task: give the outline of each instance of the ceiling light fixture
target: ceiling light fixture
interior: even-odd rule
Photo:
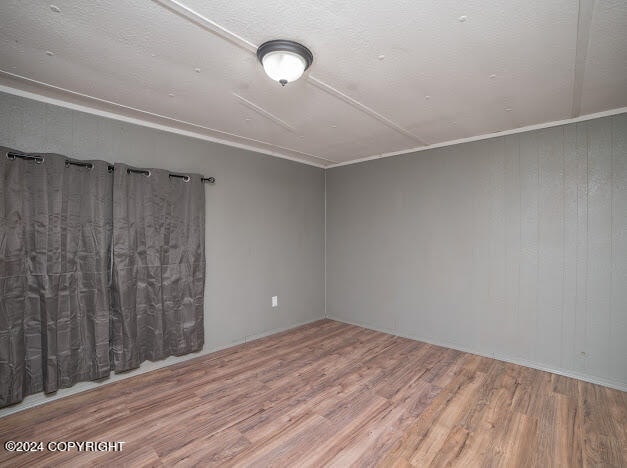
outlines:
[[[313,61],[313,55],[309,49],[301,44],[288,40],[272,40],[262,44],[257,51],[257,57],[263,66],[264,70],[269,77],[284,86],[288,83],[296,80],[301,77],[305,70],[307,70]]]

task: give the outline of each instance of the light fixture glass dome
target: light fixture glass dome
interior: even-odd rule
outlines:
[[[266,74],[272,79],[279,82],[283,80],[286,82],[291,82],[296,80],[301,77],[305,70],[307,64],[301,56],[291,52],[283,51],[275,51],[267,54],[263,57],[262,62]]]
[[[273,40],[265,43],[260,46],[257,51],[257,55],[267,75],[274,80],[279,82],[283,86],[289,82],[297,80],[311,64],[313,60],[313,55],[306,47],[296,42],[285,40]]]

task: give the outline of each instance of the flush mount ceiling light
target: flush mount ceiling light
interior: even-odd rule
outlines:
[[[262,44],[257,51],[257,57],[262,64],[267,75],[272,79],[279,82],[283,87],[289,82],[294,81],[301,77],[305,70],[310,66],[313,61],[313,55],[308,48],[296,42],[287,40],[272,40]]]

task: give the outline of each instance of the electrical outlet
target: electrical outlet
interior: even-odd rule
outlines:
[[[273,308],[278,307],[278,296],[272,296],[272,306]]]

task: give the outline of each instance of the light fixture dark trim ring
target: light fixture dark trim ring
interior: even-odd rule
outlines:
[[[280,39],[278,40],[272,40],[261,44],[257,50],[257,56],[259,61],[262,62],[264,56],[270,52],[281,51],[285,51],[295,53],[303,57],[306,63],[305,70],[313,63],[313,54],[308,48],[301,44],[293,41]]]

